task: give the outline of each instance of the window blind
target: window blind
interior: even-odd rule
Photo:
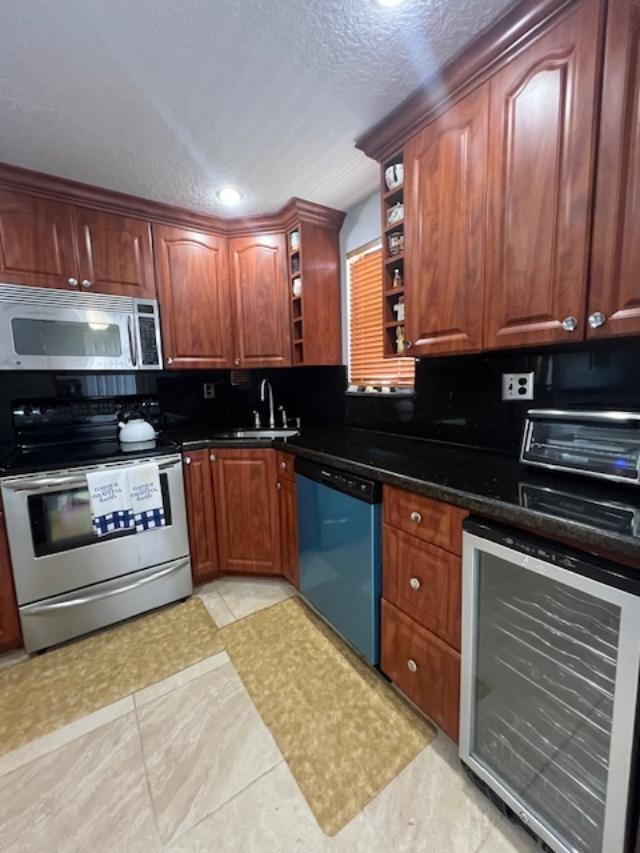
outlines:
[[[398,387],[414,387],[415,359],[405,357],[383,358],[383,296],[382,253],[380,249],[357,256],[349,262],[350,340],[349,353],[349,381],[351,385],[388,385]]]

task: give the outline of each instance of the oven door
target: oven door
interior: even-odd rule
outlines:
[[[125,467],[145,461],[154,461],[158,463],[167,526],[138,533],[132,531],[120,532],[100,538],[94,534],[86,478],[87,468],[8,478],[1,484],[18,604],[23,605],[184,557],[189,553],[181,459],[178,455],[113,465],[108,467]]]
[[[136,365],[137,344],[132,299],[124,297],[114,297],[98,294],[67,293],[63,291],[4,285],[0,289],[0,369],[49,370],[113,370],[134,369]]]

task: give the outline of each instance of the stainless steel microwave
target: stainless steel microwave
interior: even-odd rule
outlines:
[[[156,300],[98,294],[71,293],[61,290],[27,286],[0,284],[0,370],[146,370],[163,368],[158,305]]]

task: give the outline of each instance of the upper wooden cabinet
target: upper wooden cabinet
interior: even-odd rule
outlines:
[[[77,242],[80,286],[97,292],[145,298],[154,298],[155,287],[150,224],[142,220],[86,208],[73,207],[73,217]]]
[[[70,289],[139,297],[155,297],[155,288],[150,225],[145,221],[68,204],[33,195],[0,189],[0,282]]]
[[[595,0],[584,0],[575,4],[570,13],[509,62],[490,80],[489,167],[485,334],[486,348],[518,346],[560,342],[581,336],[584,328],[588,264],[590,212],[595,139],[596,71],[602,6]]]
[[[637,0],[610,0],[605,55],[603,89],[593,242],[593,257],[588,309],[587,335],[591,338],[619,335],[640,334],[640,6]]]
[[[197,231],[154,225],[153,230],[158,296],[160,302],[165,364],[172,368],[227,368],[233,365],[233,340],[234,336],[228,270],[227,241],[223,238]]]
[[[271,450],[214,449],[211,453],[219,560],[222,571],[245,573],[281,574],[280,516],[277,483],[276,452]]]
[[[235,348],[234,365],[242,367],[263,367],[286,366],[291,364],[291,343],[290,310],[285,234],[260,234],[246,237],[232,238],[229,243],[232,293],[235,321]]]
[[[78,286],[78,275],[74,244],[71,206],[51,199],[0,189],[0,281],[4,283],[27,284],[58,288]]]
[[[487,137],[489,94],[486,84],[449,109],[408,144],[404,154],[407,231],[405,254],[405,275],[410,284],[406,289],[406,334],[412,345],[411,355],[481,350],[482,344],[482,315],[484,294],[485,210],[487,172]]]

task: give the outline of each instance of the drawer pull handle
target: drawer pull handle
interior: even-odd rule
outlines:
[[[413,511],[410,516],[411,521],[417,524],[418,524],[422,521],[422,517],[420,513],[416,511]]]
[[[421,582],[418,578],[414,577],[412,577],[409,582],[410,587],[414,590],[419,590],[421,587]]]
[[[409,659],[407,662],[407,667],[409,671],[413,673],[417,672],[418,667],[416,663],[413,659]]]

